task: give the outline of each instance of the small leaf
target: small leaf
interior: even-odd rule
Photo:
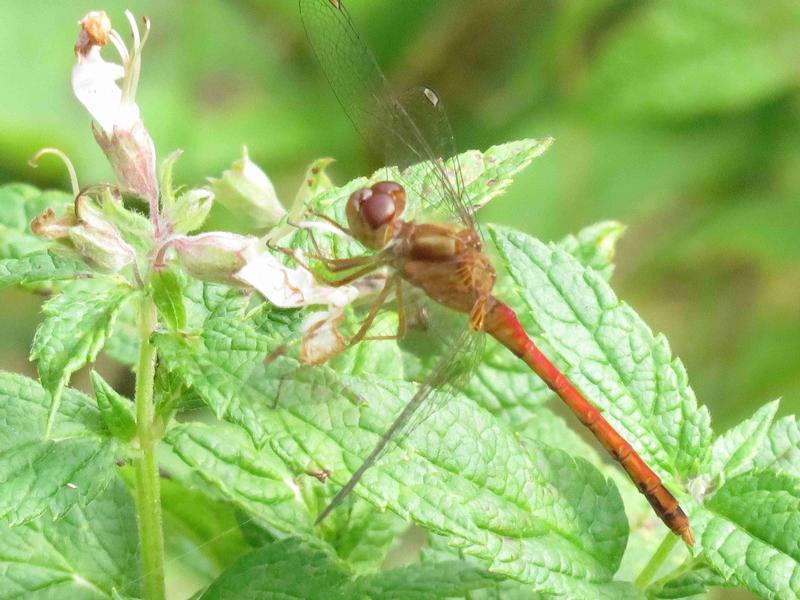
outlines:
[[[116,437],[124,441],[130,440],[136,434],[136,427],[133,402],[117,393],[96,371],[92,371],[91,377],[97,405],[110,432]]]
[[[693,522],[702,533],[699,548],[701,554],[716,571],[726,578],[734,580],[761,597],[778,598],[797,597],[800,592],[800,480],[790,475],[766,471],[747,473],[729,480],[704,506],[693,511]]]
[[[178,331],[186,328],[186,311],[183,299],[182,285],[177,273],[170,267],[154,271],[152,278],[153,292],[153,300],[160,314],[170,329]]]
[[[13,258],[0,260],[0,288],[10,285],[17,285],[60,280],[71,280],[81,273],[87,273],[92,270],[83,262],[73,258],[66,257],[46,251],[38,251],[17,259]]]
[[[139,591],[136,519],[132,498],[123,483],[116,477],[105,491],[84,507],[75,505],[59,520],[54,521],[47,515],[23,525],[10,526],[8,522],[0,523],[0,598],[68,598],[72,600],[94,600],[98,598],[112,598],[115,590],[129,596],[137,596]]]
[[[763,406],[750,418],[744,421],[717,438],[712,446],[711,459],[708,468],[708,473],[720,483],[753,469],[755,458],[765,442],[769,428],[779,407],[779,401],[776,400]]]
[[[616,247],[616,243],[625,231],[625,226],[615,221],[604,221],[584,228],[575,235],[569,235],[558,242],[558,246],[576,258],[582,265],[592,268],[600,274],[608,281],[613,273],[614,267],[613,263]]]
[[[48,432],[51,427],[64,388],[72,373],[95,359],[113,328],[115,319],[121,304],[131,291],[128,287],[99,280],[91,282],[77,281],[65,287],[61,293],[43,305],[46,318],[36,330],[29,359],[36,360],[42,386],[52,395],[51,411],[48,417]]]
[[[107,435],[103,421],[91,398],[71,389],[65,390],[51,439],[45,440],[45,424],[51,397],[37,382],[22,376],[0,371],[0,420],[3,424],[0,440],[0,517],[10,526],[26,522],[41,515],[46,518],[61,516],[75,505],[86,506],[105,488],[114,476],[114,443]]]
[[[767,435],[765,442],[754,460],[756,468],[764,470],[772,470],[778,472],[784,472],[800,478],[800,428],[795,415],[784,417],[773,423]]]
[[[680,361],[671,357],[669,346],[663,336],[655,336],[632,309],[620,301],[598,273],[581,265],[562,249],[552,245],[548,246],[527,235],[506,229],[492,228],[491,233],[499,249],[527,307],[525,318],[535,321],[534,337],[541,339],[555,351],[551,359],[638,451],[642,458],[663,475],[689,476],[697,472],[707,461],[711,438],[710,417],[705,407],[698,407],[684,368]]]

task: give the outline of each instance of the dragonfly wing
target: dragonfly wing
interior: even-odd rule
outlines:
[[[453,134],[439,97],[432,89],[423,87],[413,88],[399,97],[391,93],[388,83],[372,53],[357,31],[347,10],[339,0],[299,0],[301,17],[312,48],[339,102],[356,129],[372,148],[384,158],[386,163],[402,169],[417,163],[425,163],[422,176],[406,183],[416,194],[436,211],[445,214],[449,219],[458,218],[467,226],[472,226],[471,212],[464,201],[464,189]]]
[[[471,375],[474,366],[472,357],[481,356],[477,346],[483,342],[484,337],[470,330],[465,330],[439,359],[437,364],[376,444],[368,456],[318,517],[316,523],[320,523],[338,506],[344,501],[368,469],[378,462],[389,449],[399,444],[421,423],[439,407],[447,403],[450,397],[460,389],[460,383]]]

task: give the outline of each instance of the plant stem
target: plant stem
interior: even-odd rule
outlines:
[[[136,502],[142,569],[144,600],[163,600],[165,596],[163,528],[160,499],[160,484],[156,450],[159,439],[154,426],[154,385],[156,350],[149,340],[156,326],[156,312],[151,297],[144,295],[140,309],[140,344],[135,395],[137,434],[141,455],[135,460]]]
[[[637,577],[634,583],[639,589],[644,589],[647,584],[657,572],[669,555],[679,539],[677,536],[670,532],[665,537],[651,558]]]

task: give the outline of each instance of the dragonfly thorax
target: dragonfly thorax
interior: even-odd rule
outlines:
[[[405,190],[399,183],[388,181],[383,181],[374,184],[370,187],[357,190],[349,198],[346,210],[349,228],[353,236],[367,247],[374,249],[381,249],[391,240],[398,225],[405,206]]]

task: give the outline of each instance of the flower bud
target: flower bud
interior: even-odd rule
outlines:
[[[193,276],[204,281],[223,283],[236,283],[234,275],[246,265],[248,261],[255,256],[258,239],[251,236],[246,236],[225,232],[211,232],[192,236],[181,236],[174,239],[172,244],[175,249],[183,267]]]
[[[69,238],[80,255],[88,262],[104,272],[115,273],[134,261],[136,255],[134,249],[124,241],[117,227],[108,220],[101,207],[88,196],[82,195],[75,200],[75,214],[79,223],[69,229]]]
[[[273,226],[282,218],[286,211],[278,199],[273,185],[269,178],[256,164],[250,161],[246,147],[243,151],[243,158],[235,161],[230,169],[224,171],[221,178],[208,178],[217,200],[230,210],[247,216],[255,228],[269,228]]]
[[[115,124],[110,135],[98,127],[93,127],[93,133],[96,140],[107,157],[122,190],[147,201],[158,197],[158,187],[156,173],[156,156],[154,144],[141,119],[138,118],[126,126]]]

